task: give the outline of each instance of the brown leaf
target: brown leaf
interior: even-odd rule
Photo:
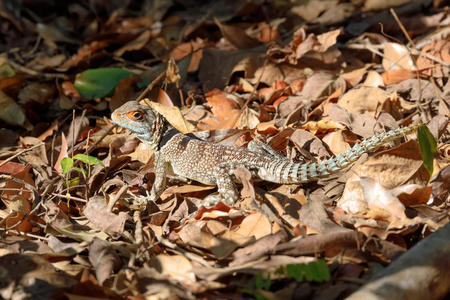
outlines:
[[[150,262],[150,266],[154,268],[159,272],[164,275],[177,281],[186,283],[187,284],[191,284],[196,281],[195,276],[193,272],[193,265],[185,256],[181,255],[175,255],[159,254],[153,258]]]
[[[255,199],[255,193],[251,178],[252,177],[250,171],[243,167],[239,167],[234,170],[234,174],[239,181],[243,184],[243,188],[241,192],[241,197]]]
[[[433,42],[432,42],[427,45],[422,49],[422,53],[430,55],[439,59],[447,64],[447,66],[443,66],[443,65],[430,60],[424,56],[419,56],[417,60],[417,67],[424,70],[424,74],[431,76],[442,77],[448,76],[449,72],[448,64],[450,63],[450,40],[447,38]]]
[[[384,43],[384,54],[382,64],[385,71],[404,69],[409,71],[415,69],[414,63],[411,57],[410,57],[408,49],[404,46],[400,44],[396,43]]]
[[[24,254],[8,254],[0,257],[0,267],[3,271],[1,277],[4,286],[2,290],[2,298],[23,298],[25,289],[27,297],[36,299],[40,298],[51,299],[58,294],[62,294],[64,290],[73,287],[78,281],[74,278],[61,271],[56,269],[53,265],[42,256],[38,255]],[[39,288],[35,285],[40,281]],[[10,288],[6,289],[9,285]]]
[[[150,39],[151,35],[151,33],[149,30],[145,30],[137,37],[123,46],[119,49],[115,51],[115,55],[119,57],[123,55],[125,52],[139,50],[143,48],[147,43]]]
[[[217,89],[214,89],[206,94],[206,99],[211,108],[214,117],[207,120],[202,120],[203,128],[207,128],[210,130],[214,129],[218,129],[233,128],[237,122],[241,114],[241,111],[238,104],[230,97],[225,93]]]
[[[174,59],[178,61],[184,58],[189,55],[192,55],[188,69],[188,72],[194,72],[198,70],[200,63],[203,56],[203,50],[201,49],[205,47],[205,42],[198,37],[195,41],[192,41],[180,44],[171,51],[169,57]]]
[[[119,257],[114,250],[112,246],[109,242],[102,240],[98,238],[94,238],[89,248],[89,260],[92,265],[95,269],[96,277],[101,286],[110,277],[112,272],[118,269],[122,264]]]
[[[219,28],[223,36],[232,44],[239,49],[243,49],[256,47],[259,43],[258,41],[248,36],[245,31],[240,28],[235,26],[222,24],[220,21],[215,18],[214,21]]]
[[[425,187],[417,185],[409,185],[402,188],[398,187],[400,188],[395,189],[395,193],[400,201],[407,207],[427,203],[430,199],[431,194],[433,189],[429,186]]]
[[[362,86],[363,87],[351,89],[346,93],[339,99],[337,104],[345,109],[350,112],[357,113],[361,113],[368,112],[374,115],[377,107],[385,101],[390,96],[385,92],[378,88]]]
[[[264,215],[259,213],[252,214],[245,218],[239,226],[239,229],[234,232],[244,237],[254,237],[256,240],[270,234],[274,233],[280,230],[280,227],[276,224],[271,224],[270,220]]]
[[[195,127],[190,123],[185,120],[178,107],[172,106],[172,107],[149,101],[149,99],[144,99],[145,103],[149,105],[153,109],[164,116],[170,123],[173,126],[181,132],[185,134],[194,131]]]
[[[126,212],[121,212],[117,215],[109,211],[104,199],[100,197],[93,197],[89,199],[89,200],[83,212],[87,219],[99,229],[111,235],[117,236],[123,233],[125,222],[130,218]]]

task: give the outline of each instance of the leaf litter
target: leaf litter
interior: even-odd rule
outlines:
[[[400,287],[412,299],[440,299],[450,292],[448,284],[450,173],[449,122],[450,113],[448,8],[443,1],[398,2],[390,5],[378,0],[351,2],[333,0],[296,3],[249,1],[158,2],[146,1],[119,3],[95,2],[73,2],[67,6],[10,1],[0,4],[1,43],[0,50],[0,162],[1,194],[0,219],[2,238],[0,245],[1,298],[95,299],[166,299],[253,298],[260,299],[369,297],[372,288],[386,283],[398,287],[407,279],[413,283]],[[292,161],[316,161],[328,158],[377,133],[414,123],[426,123],[431,133],[415,133],[382,146],[375,153],[362,156],[352,167],[313,183],[281,185],[253,180],[245,167],[236,170],[241,198],[232,208],[221,203],[210,209],[202,206],[203,200],[217,189],[168,174],[168,186],[158,201],[149,203],[144,211],[133,204],[133,198],[150,191],[154,178],[154,152],[123,129],[113,127],[109,120],[110,112],[128,100],[143,99],[181,131],[212,142],[245,147],[251,141],[263,142]],[[395,291],[385,290],[386,298],[396,298]],[[439,272],[436,283],[429,281]],[[420,147],[416,135],[422,135]],[[421,271],[412,270],[420,263]]]

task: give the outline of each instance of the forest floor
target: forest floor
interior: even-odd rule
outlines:
[[[339,299],[402,299],[440,299],[450,292],[450,227],[449,223],[450,185],[450,8],[442,1],[325,0],[321,1],[210,1],[188,0],[99,1],[4,0],[0,2],[0,283],[0,296],[5,299]],[[154,152],[127,131],[110,123],[111,112],[129,100],[144,100],[184,132],[194,132],[198,137],[211,142],[244,147],[253,139],[264,143],[292,161],[309,162],[325,160],[374,135],[403,126],[424,124],[419,131],[381,146],[346,169],[308,184],[277,184],[254,180],[244,171],[237,175],[240,198],[232,207],[221,203],[209,209],[202,205],[204,199],[218,188],[170,177],[162,197],[142,208],[133,201],[151,189],[154,179]]]

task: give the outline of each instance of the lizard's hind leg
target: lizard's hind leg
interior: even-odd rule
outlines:
[[[208,206],[215,206],[218,202],[222,202],[225,204],[232,206],[239,197],[239,195],[234,184],[231,176],[226,171],[223,167],[218,167],[215,171],[216,182],[218,189],[218,194],[212,195],[205,198],[206,204]]]
[[[259,141],[253,140],[248,143],[247,148],[249,150],[263,155],[268,154],[275,157],[280,158],[284,158],[283,156],[276,151],[270,146]]]

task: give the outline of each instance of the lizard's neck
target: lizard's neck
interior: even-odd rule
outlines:
[[[155,120],[152,125],[151,130],[151,139],[148,141],[144,141],[153,149],[157,151],[162,147],[175,135],[180,132],[175,128],[159,113],[155,112]]]

